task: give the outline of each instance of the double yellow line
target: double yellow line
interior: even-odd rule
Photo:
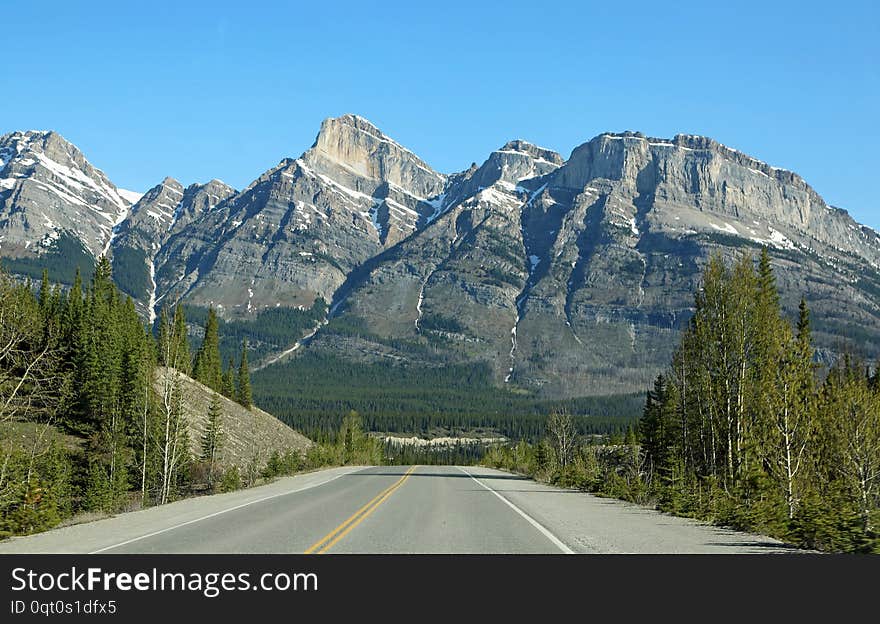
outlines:
[[[418,466],[412,466],[399,480],[381,492],[369,502],[359,509],[350,517],[328,534],[309,548],[303,554],[321,554],[325,553],[343,538],[367,517],[408,480]]]

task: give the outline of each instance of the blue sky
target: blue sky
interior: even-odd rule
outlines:
[[[285,156],[297,156],[312,144],[322,118],[351,112],[363,115],[442,172],[457,171],[481,160],[509,139],[523,138],[568,155],[572,148],[603,131],[639,130],[652,136],[670,137],[679,132],[707,135],[774,165],[798,171],[828,202],[846,208],[861,221],[880,228],[880,201],[874,188],[880,171],[880,10],[873,2],[532,2],[439,3],[295,2],[149,2],[20,2],[2,12],[5,61],[0,75],[0,133],[21,129],[55,129],[73,142],[120,187],[143,191],[170,174],[185,184],[217,177],[240,189]]]

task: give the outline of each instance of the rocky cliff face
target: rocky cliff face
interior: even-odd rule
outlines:
[[[846,338],[875,355],[880,348],[880,236],[825,202],[803,179],[704,137],[649,138],[638,133],[602,134],[576,148],[568,159],[524,141],[512,141],[490,154],[483,164],[453,175],[440,174],[361,117],[349,115],[324,121],[313,146],[298,158],[286,158],[239,193],[217,181],[185,187],[169,177],[130,207],[105,177],[55,134],[8,134],[0,143],[1,254],[37,254],[51,244],[52,231],[72,231],[91,253],[112,252],[116,278],[149,318],[166,302],[216,306],[223,316],[252,318],[259,310],[280,306],[310,306],[317,297],[332,303],[329,324],[311,339],[308,348],[363,360],[388,359],[431,367],[459,361],[486,361],[494,368],[497,385],[530,390],[551,397],[642,390],[667,362],[681,326],[688,321],[702,266],[715,251],[731,259],[745,250],[770,249],[785,307],[793,313],[802,294],[815,312],[819,350],[826,357]]]
[[[880,239],[873,230],[857,224],[844,212],[828,206],[798,175],[769,166],[707,138],[682,135],[666,141],[629,133],[601,135],[575,149],[568,160],[515,143],[507,145],[446,192],[452,199],[435,221],[382,257],[338,293],[337,313],[355,320],[381,339],[375,350],[388,358],[387,336],[442,343],[443,359],[486,360],[495,368],[497,383],[524,387],[553,397],[643,389],[668,360],[679,329],[688,320],[703,264],[714,251],[731,258],[745,250],[770,249],[786,308],[793,313],[802,294],[816,313],[818,346],[827,354],[844,335],[874,352],[880,347],[878,293]],[[371,346],[328,334],[313,343],[312,348],[369,350]],[[416,351],[395,353],[395,358],[437,364]]]

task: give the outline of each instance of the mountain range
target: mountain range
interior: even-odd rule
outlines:
[[[360,362],[381,361],[428,368],[468,362],[486,362],[496,385],[551,398],[641,391],[668,362],[679,331],[689,319],[703,264],[716,251],[730,260],[745,250],[769,249],[785,309],[793,315],[803,295],[813,311],[819,356],[830,360],[846,341],[875,356],[880,349],[880,235],[827,203],[802,178],[705,137],[681,134],[667,140],[634,132],[604,133],[576,147],[568,157],[521,140],[510,141],[462,173],[442,174],[360,116],[347,115],[323,121],[314,144],[298,158],[285,158],[240,191],[218,180],[186,186],[168,177],[142,195],[118,188],[75,147],[54,132],[14,132],[0,137],[0,256],[7,271],[36,278],[46,265],[54,280],[70,283],[76,265],[86,270],[101,253],[111,257],[118,286],[133,298],[145,319],[153,320],[163,305],[213,306],[225,320],[258,320],[262,312],[278,308],[308,309],[323,298],[329,313],[298,342],[272,355],[264,364],[312,350]]]

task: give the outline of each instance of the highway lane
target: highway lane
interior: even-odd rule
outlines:
[[[336,468],[282,479],[265,486],[222,495],[196,498],[26,537],[0,542],[0,552],[200,553],[549,553],[762,553],[790,551],[773,539],[731,531],[667,515],[633,505],[548,486],[516,475],[479,467],[429,466]]]
[[[568,547],[547,535],[460,469],[446,466],[420,466],[410,475],[407,481],[384,503],[378,507],[330,551],[336,553],[488,553],[558,554],[569,551]],[[370,473],[355,473],[349,479],[371,479]],[[399,468],[397,474],[405,474]]]

